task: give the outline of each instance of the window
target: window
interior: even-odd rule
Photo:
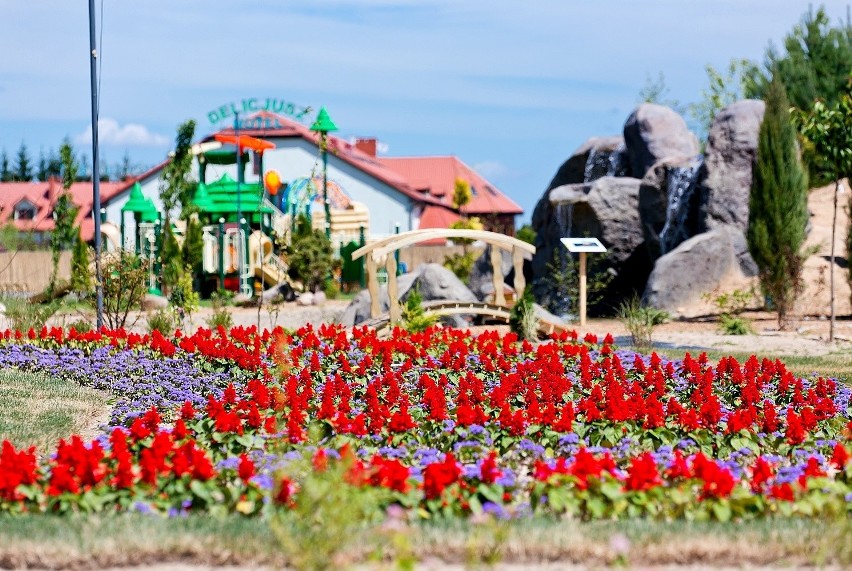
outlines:
[[[14,220],[33,220],[36,215],[36,206],[27,200],[22,200],[15,206],[14,215]]]

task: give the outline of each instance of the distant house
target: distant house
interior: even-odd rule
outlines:
[[[367,238],[377,239],[399,231],[427,228],[446,228],[460,218],[461,213],[451,204],[456,179],[464,179],[470,184],[473,196],[462,214],[480,217],[485,229],[514,234],[515,217],[523,213],[521,207],[455,156],[391,158],[377,156],[377,140],[368,138],[358,139],[353,143],[334,136],[328,136],[328,186],[344,196],[347,203],[360,205],[368,211]],[[258,183],[266,171],[276,170],[284,184],[280,195],[308,180],[318,181],[322,174],[318,135],[302,124],[272,113],[260,112],[246,120],[246,127],[239,133],[273,142],[277,147],[264,153],[261,166],[258,155],[249,152],[244,169],[244,183]],[[44,242],[53,228],[53,206],[62,187],[56,179],[48,182],[0,183],[0,224],[11,222],[21,231],[32,232],[36,242]],[[169,161],[165,161],[138,176],[122,182],[101,182],[100,189],[110,239],[117,243],[116,232],[122,221],[121,208],[127,203],[132,186],[138,181],[144,198],[150,198],[157,210],[162,211],[160,196],[161,172]],[[74,183],[70,190],[75,204],[81,208],[76,221],[87,241],[93,240],[92,187],[90,183]],[[238,179],[236,165],[207,160],[200,154],[192,175],[208,184],[226,177]],[[132,248],[135,234],[133,215],[125,214],[125,247]],[[214,134],[201,139],[201,143],[214,141]],[[233,135],[233,128],[227,128],[219,132]]]
[[[492,184],[456,157],[414,157],[400,158],[378,157],[376,139],[359,139],[352,143],[331,134],[328,138],[328,185],[345,194],[347,200],[364,206],[369,212],[368,238],[376,239],[396,232],[422,228],[447,227],[461,215],[452,205],[452,195],[456,177],[469,181],[474,197],[465,210],[465,214],[480,217],[486,229],[514,234],[515,217],[523,213],[522,209]],[[280,194],[304,180],[315,180],[322,175],[318,135],[302,124],[279,115],[267,112],[260,112],[246,120],[239,133],[272,142],[277,146],[263,154],[262,169],[257,155],[249,152],[244,169],[244,182],[258,183],[266,171],[276,170],[284,184]],[[238,178],[235,164],[196,163],[196,178],[210,184],[226,176],[234,180]],[[166,162],[137,177],[145,197],[150,198],[158,209],[163,208],[159,199],[160,174]],[[107,212],[107,220],[118,225],[121,217],[121,208],[129,198],[130,186],[126,186],[104,202]],[[133,235],[133,221],[128,217],[125,221],[127,225],[127,236]],[[201,139],[200,143],[213,142],[214,134]],[[235,134],[231,127],[218,132],[224,134]]]
[[[44,182],[20,182],[0,183],[0,226],[11,224],[20,232],[30,234],[36,244],[46,244],[54,227],[53,211],[57,199],[63,190],[60,182],[54,179]],[[91,182],[79,182],[73,184],[69,190],[73,202],[79,209],[75,222],[76,226],[80,228],[84,240],[91,241],[94,236],[94,222],[91,216],[93,199]],[[123,182],[100,182],[101,201],[108,201],[131,185],[132,181]]]

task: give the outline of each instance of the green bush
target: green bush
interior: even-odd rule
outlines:
[[[169,295],[169,303],[178,314],[182,326],[184,314],[190,317],[190,322],[192,314],[198,309],[200,303],[200,298],[197,292],[194,291],[192,273],[190,268],[186,267],[179,275],[175,284]]]
[[[148,277],[148,269],[146,261],[131,253],[121,250],[118,254],[112,253],[102,253],[101,269],[103,286],[103,296],[104,318],[108,327],[114,329],[126,327],[130,312],[139,308],[146,292],[146,284]]]
[[[729,335],[744,335],[753,333],[753,330],[749,321],[741,317],[727,314],[722,314],[720,317],[720,328],[723,333]]]
[[[214,329],[220,326],[227,330],[233,326],[233,320],[232,315],[227,306],[228,302],[234,296],[227,297],[215,292],[211,297],[213,311],[206,321],[209,328]]]
[[[331,272],[332,266],[332,250],[330,242],[323,231],[316,230],[295,236],[293,241],[288,259],[292,278],[301,281],[307,291],[315,292],[323,285]]]
[[[416,286],[409,293],[404,306],[402,307],[403,327],[410,332],[421,332],[425,330],[436,323],[437,317],[426,315],[422,305],[422,298]]]
[[[175,316],[171,311],[165,308],[162,308],[147,316],[148,328],[149,334],[155,330],[166,335],[171,334],[175,329]]]
[[[469,279],[475,262],[479,254],[474,251],[457,254],[451,254],[446,257],[443,265],[454,273],[461,281],[466,283]]]
[[[337,280],[333,279],[327,279],[324,283],[323,291],[327,299],[336,299],[340,294],[340,286]]]
[[[563,250],[554,249],[552,261],[547,264],[547,270],[544,278],[548,293],[542,301],[542,305],[549,311],[560,317],[570,313],[579,314],[579,263],[573,255]],[[615,276],[606,265],[606,254],[598,255],[587,256],[587,307],[602,309],[606,291]]]
[[[537,319],[535,313],[533,296],[531,288],[527,287],[524,291],[522,296],[512,308],[509,324],[511,331],[517,334],[520,339],[533,340],[538,340]]]
[[[618,317],[624,324],[631,336],[633,345],[640,350],[649,350],[652,346],[652,336],[654,328],[670,318],[667,312],[643,305],[637,295],[622,303],[619,309]]]
[[[59,308],[59,303],[55,302],[44,304],[40,304],[32,303],[25,299],[12,298],[8,298],[2,301],[5,306],[5,314],[9,322],[10,329],[26,332],[32,329],[37,331],[44,327],[46,323],[56,312]]]

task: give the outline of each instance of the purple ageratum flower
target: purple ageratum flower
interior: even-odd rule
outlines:
[[[456,425],[454,421],[448,419],[443,421],[442,427],[444,432],[453,432],[453,429],[454,431]]]
[[[473,424],[468,427],[469,434],[473,436],[482,435],[480,434],[486,433],[486,429],[482,426],[477,424]]]
[[[493,516],[499,519],[510,519],[510,515],[503,506],[490,501],[484,503],[482,507],[483,508],[483,512]]]
[[[229,457],[222,460],[217,463],[217,470],[227,470],[225,469],[233,470],[237,470],[240,462],[240,458],[235,456],[233,457]]]
[[[543,455],[545,451],[544,447],[526,438],[524,438],[518,443],[518,447],[522,450],[529,453],[533,456],[539,457]]]

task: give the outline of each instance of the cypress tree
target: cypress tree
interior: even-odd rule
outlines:
[[[15,164],[14,180],[21,182],[28,182],[32,180],[33,176],[33,169],[26,145],[23,141],[18,152],[16,166]]]
[[[72,254],[71,267],[71,290],[84,295],[90,293],[92,286],[92,278],[89,268],[90,263],[88,247],[78,231]]]
[[[808,219],[807,200],[807,176],[802,166],[797,146],[796,131],[791,121],[790,108],[784,86],[776,75],[768,88],[765,101],[766,109],[759,135],[758,149],[749,204],[749,221],[747,236],[750,252],[759,269],[759,278],[762,290],[771,301],[777,313],[779,327],[784,328],[787,315],[801,290],[801,275],[805,256],[802,251]]]
[[[203,230],[200,222],[195,216],[191,216],[186,223],[186,228],[182,250],[183,263],[184,267],[189,268],[194,276],[200,274],[202,268],[203,248]]]

